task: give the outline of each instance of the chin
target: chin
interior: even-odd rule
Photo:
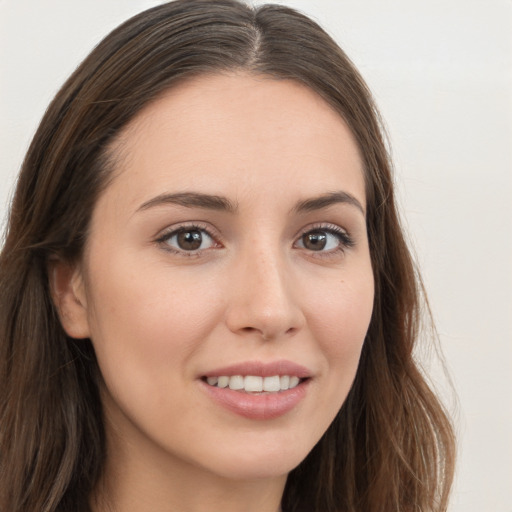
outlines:
[[[248,480],[274,478],[285,476],[301,463],[314,445],[297,444],[290,440],[277,443],[267,442],[260,442],[253,442],[238,450],[233,444],[228,453],[213,455],[209,458],[216,461],[213,465],[209,464],[211,470],[215,471],[221,477],[234,480]]]

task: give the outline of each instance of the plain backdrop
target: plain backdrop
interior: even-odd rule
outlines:
[[[512,80],[512,2],[508,0],[290,0],[278,2],[303,10],[326,28],[352,58],[371,87],[387,123],[395,161],[397,188],[405,223],[422,271],[446,360],[458,397],[456,417],[459,440],[459,462],[450,512],[512,512],[510,489],[512,482]],[[148,0],[0,0],[0,221],[3,226],[14,181],[27,146],[46,107],[60,85],[98,41],[125,18],[161,2]],[[450,408],[455,405],[446,385],[440,386]],[[438,369],[434,368],[434,381],[442,376]]]

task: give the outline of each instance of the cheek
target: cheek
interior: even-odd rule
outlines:
[[[358,272],[352,272],[337,279],[330,279],[324,287],[311,297],[309,304],[309,323],[322,333],[321,339],[329,340],[329,344],[333,344],[332,351],[343,350],[345,343],[349,349],[354,344],[362,344],[367,331],[373,310],[374,294],[374,284],[371,266],[367,265]]]
[[[312,296],[310,302],[308,323],[323,353],[325,360],[325,367],[332,377],[333,393],[340,392],[342,401],[348,392],[356,373],[361,352],[372,314],[374,298],[374,283],[370,265],[368,264],[360,272],[352,273],[345,278],[330,281],[323,291]]]
[[[194,289],[190,290],[190,282],[179,279],[179,273],[173,273],[168,269],[146,263],[140,265],[135,261],[118,257],[109,261],[105,260],[102,265],[90,265],[94,270],[90,279],[95,285],[88,298],[88,306],[91,336],[102,372],[106,381],[115,378],[120,386],[124,380],[142,393],[147,392],[151,386],[169,385],[171,379],[180,377],[187,367],[185,363],[191,357],[195,350],[207,337],[218,315],[214,307],[219,302],[212,299],[210,288],[197,279]]]
[[[356,272],[353,268],[337,279],[322,280],[323,286],[315,288],[315,293],[309,293],[305,306],[308,327],[317,350],[321,355],[320,374],[311,384],[318,387],[317,399],[315,405],[315,435],[319,439],[325,432],[341,408],[353,384],[359,364],[360,356],[372,314],[374,295],[374,283],[370,264],[360,266],[361,270]]]

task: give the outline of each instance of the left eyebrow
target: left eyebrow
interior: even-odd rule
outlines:
[[[335,204],[342,203],[348,204],[355,207],[365,216],[365,211],[362,205],[356,197],[349,193],[344,191],[339,191],[337,192],[332,192],[320,195],[320,196],[304,200],[300,202],[294,207],[293,211],[300,213],[310,212],[328,207]]]
[[[162,194],[147,201],[140,206],[137,210],[146,210],[150,208],[164,204],[174,204],[190,208],[198,208],[225,211],[233,213],[237,210],[237,205],[233,203],[226,198],[221,196],[206,194],[195,192],[179,192],[181,193],[166,194]]]

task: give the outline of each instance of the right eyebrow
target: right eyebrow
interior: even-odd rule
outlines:
[[[147,209],[165,204],[173,204],[190,208],[197,208],[224,211],[231,213],[236,212],[238,206],[225,197],[195,192],[179,192],[181,193],[163,194],[159,195],[145,202],[139,207],[137,211],[147,210]]]

